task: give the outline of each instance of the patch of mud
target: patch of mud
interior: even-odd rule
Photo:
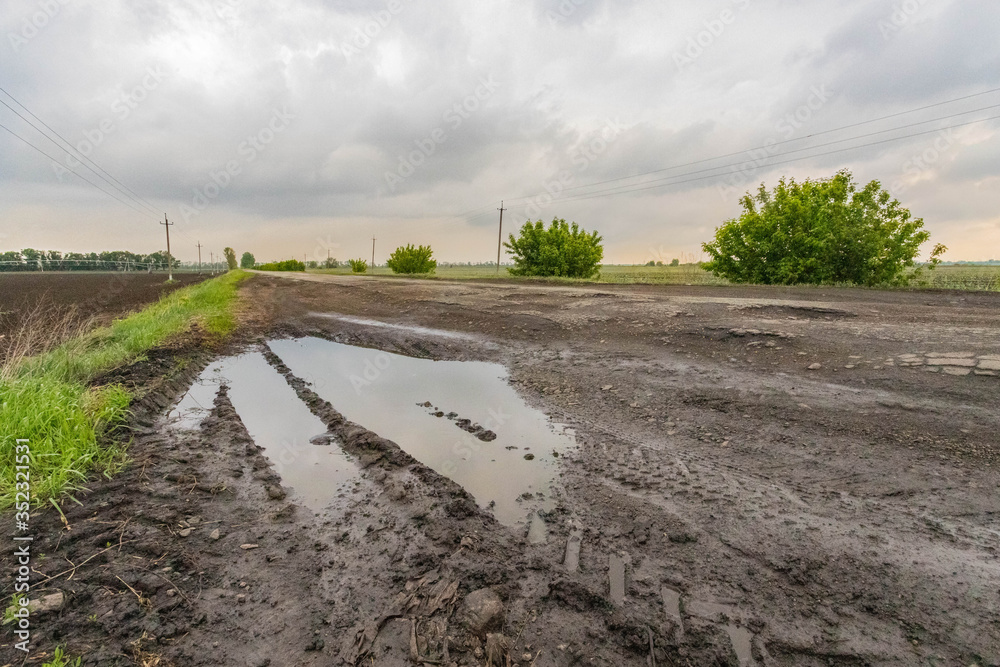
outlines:
[[[752,304],[739,306],[737,309],[739,313],[761,318],[819,319],[831,320],[835,319],[856,318],[857,314],[850,311],[828,307],[796,305],[758,305]]]

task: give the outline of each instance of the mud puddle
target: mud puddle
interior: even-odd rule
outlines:
[[[528,406],[506,381],[507,371],[503,366],[492,363],[419,359],[312,338],[269,342],[270,349],[299,377],[311,383],[313,391],[332,404],[344,417],[394,442],[420,462],[463,486],[486,509],[508,527],[528,522],[533,513],[549,511],[556,506],[558,457],[575,445],[574,435],[567,428],[553,425],[544,414]],[[536,524],[532,537],[543,541],[545,535]]]
[[[204,370],[178,404],[168,415],[168,423],[175,429],[197,429],[210,410],[220,386],[225,383],[229,388],[229,398],[254,441],[271,461],[285,486],[292,488],[302,502],[313,511],[320,512],[330,506],[340,489],[357,479],[360,468],[326,435],[327,427],[300,400],[281,375],[272,368],[260,352],[252,352],[217,360]],[[318,446],[312,442],[326,442],[330,446]]]

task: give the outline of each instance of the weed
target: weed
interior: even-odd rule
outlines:
[[[82,658],[78,657],[74,660],[72,660],[66,656],[62,647],[57,647],[54,652],[53,656],[51,660],[42,664],[42,667],[79,667],[82,663]]]

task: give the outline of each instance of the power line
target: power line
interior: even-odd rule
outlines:
[[[821,157],[834,154],[873,146],[962,127],[987,121],[1000,119],[1000,115],[970,121],[942,128],[938,128],[863,144],[858,146],[852,146],[816,154],[797,157],[786,160],[770,162],[767,166],[774,166],[817,157]],[[562,199],[558,201],[574,201],[625,193],[642,191],[725,176],[725,173],[720,173],[668,183],[660,183],[652,186],[645,183],[622,187],[596,193],[583,193]],[[710,170],[729,168],[741,163],[734,163],[727,165],[721,165]],[[801,151],[792,151],[774,156],[779,157]],[[686,176],[691,174],[682,174],[665,180]],[[641,184],[646,187],[634,187]],[[812,150],[818,147],[812,147],[807,150]],[[623,189],[627,187],[633,189]]]
[[[97,184],[91,181],[72,169],[67,169],[72,173],[89,184],[111,197],[122,203],[141,214],[148,217],[152,217],[147,211],[137,208],[131,203],[104,189]],[[0,128],[6,131],[44,156],[50,160],[57,161],[53,157],[49,155],[44,151],[33,144],[28,140],[22,137],[12,130],[0,123]]]
[[[62,146],[46,133],[11,106],[2,100],[0,102],[41,134],[58,148],[72,157],[79,155],[78,161],[85,167],[112,187],[142,206],[150,208],[153,213],[157,209],[151,204],[143,199],[86,156],[73,147],[71,143],[39,118],[5,90],[0,87],[0,90],[40,123],[54,134],[68,146],[69,150]],[[107,178],[86,163],[89,162],[106,174]]]
[[[637,174],[615,178],[563,189],[562,193],[646,176],[735,156],[773,148],[773,147],[804,140],[909,114],[993,93],[1000,92],[1000,88],[996,88],[907,110],[814,133],[808,135],[702,159]],[[464,217],[469,214],[476,213],[471,219],[492,215],[492,206],[485,206],[466,211],[452,217]],[[526,203],[537,197],[552,194],[546,191],[512,200],[517,203]],[[974,112],[970,111],[939,118],[939,120]],[[895,131],[921,123],[916,124],[894,128]],[[854,137],[840,141],[847,141],[861,137]],[[995,108],[995,105],[981,109]],[[831,142],[828,146],[838,142]]]

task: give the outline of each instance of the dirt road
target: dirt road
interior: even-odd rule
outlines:
[[[157,505],[155,512],[136,507],[101,515],[109,531],[138,514],[115,540],[142,524],[144,537],[177,552],[174,581],[189,606],[169,617],[169,632],[146,629],[159,654],[179,665],[446,664],[563,665],[1000,665],[1000,477],[996,468],[1000,446],[1000,295],[824,289],[582,286],[395,280],[291,274],[258,276],[245,287],[251,331],[240,346],[286,381],[267,393],[273,403],[289,390],[328,428],[331,446],[359,466],[325,512],[310,512],[269,448],[258,450],[234,386],[216,394],[210,416],[190,431],[160,417],[142,432],[134,447]],[[482,502],[384,437],[393,415],[352,423],[315,370],[295,363],[272,339],[304,336],[417,358],[503,364],[520,399],[573,430],[576,446],[560,454],[547,504],[526,523],[499,524]],[[151,413],[160,414],[209,360],[199,351],[195,365],[152,395]],[[118,642],[146,627],[140,617],[117,634]],[[490,442],[470,455],[488,469]],[[490,426],[501,443],[511,425],[501,420]],[[84,645],[113,630],[78,635]],[[380,391],[377,371],[364,389]],[[214,538],[202,522],[223,528]]]

